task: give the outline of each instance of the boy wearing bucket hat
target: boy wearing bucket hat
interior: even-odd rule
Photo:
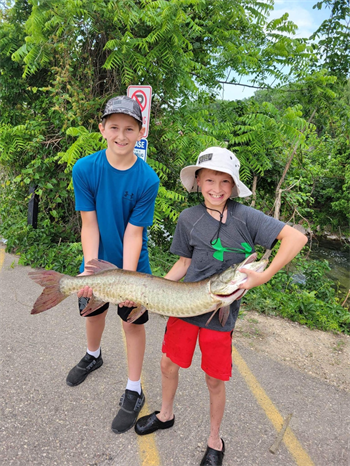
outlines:
[[[102,135],[107,142],[107,148],[78,160],[73,168],[73,180],[75,195],[75,207],[81,214],[82,224],[81,239],[84,257],[80,270],[84,275],[84,265],[94,258],[103,259],[127,270],[151,273],[149,262],[147,244],[147,227],[152,224],[156,196],[158,191],[159,181],[158,177],[151,167],[134,154],[135,143],[143,137],[141,108],[137,102],[125,96],[111,98],[106,105],[99,128]],[[130,429],[135,423],[139,412],[145,400],[141,387],[140,379],[145,347],[145,333],[144,324],[148,319],[147,312],[132,324],[126,322],[131,309],[128,302],[118,306],[118,313],[122,321],[127,344],[128,381],[120,402],[120,408],[112,423],[112,430],[116,433],[121,433]],[[83,382],[90,373],[103,365],[100,345],[109,304],[107,303],[86,317],[87,352],[78,364],[72,368],[67,377],[66,381],[69,386],[76,386]],[[85,307],[94,290],[86,287],[78,292],[80,313]]]
[[[184,210],[180,215],[170,251],[180,257],[164,278],[176,281],[181,280],[195,282],[209,277],[226,269],[230,266],[241,262],[254,251],[254,245],[258,244],[270,249],[281,239],[279,250],[270,265],[264,272],[258,273],[246,269],[242,269],[248,276],[247,280],[240,288],[249,289],[267,282],[273,275],[294,258],[307,241],[306,236],[282,222],[268,216],[257,210],[234,201],[232,197],[247,197],[252,193],[241,181],[239,177],[240,162],[231,151],[218,147],[210,147],[199,155],[196,165],[185,167],[181,172],[180,177],[183,185],[190,192],[201,192],[204,201],[198,205]],[[222,466],[226,446],[220,435],[220,427],[224,412],[225,402],[225,382],[231,377],[232,365],[232,335],[241,302],[234,301],[230,306],[230,314],[224,326],[220,325],[218,312],[206,326],[211,313],[188,318],[179,319],[170,317],[167,324],[162,347],[163,356],[161,361],[162,381],[162,409],[139,419],[135,426],[136,434],[145,435],[160,429],[166,429],[174,425],[173,405],[178,383],[179,367],[188,368],[191,364],[193,354],[198,339],[202,355],[201,366],[205,374],[210,397],[210,432],[207,449],[200,465]]]

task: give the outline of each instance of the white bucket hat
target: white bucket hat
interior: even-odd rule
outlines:
[[[195,173],[200,169],[205,168],[226,173],[232,177],[234,181],[234,186],[230,197],[245,197],[249,196],[253,193],[240,181],[239,176],[240,163],[237,157],[230,151],[224,148],[218,147],[210,147],[199,154],[196,164],[188,166],[182,169],[180,173],[180,178],[182,183],[188,192],[196,192],[201,189],[197,185]]]

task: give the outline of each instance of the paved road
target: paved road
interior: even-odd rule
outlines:
[[[104,361],[102,368],[90,375],[83,384],[74,388],[66,386],[65,379],[68,371],[84,355],[86,342],[83,323],[78,314],[75,297],[71,297],[52,310],[35,316],[30,315],[31,306],[42,289],[27,277],[29,267],[18,266],[16,257],[5,253],[0,245],[0,357],[1,365],[0,398],[1,413],[0,426],[0,464],[4,466],[40,465],[99,466],[194,466],[199,464],[205,450],[209,424],[208,395],[197,351],[191,368],[181,372],[176,401],[176,422],[174,428],[139,438],[133,431],[120,435],[113,434],[110,427],[126,382],[125,345],[120,322],[113,306],[109,312],[102,344]],[[234,362],[233,377],[227,384],[227,407],[221,431],[227,446],[224,466],[349,466],[349,424],[350,402],[348,394],[307,375],[270,359],[249,349],[235,345],[233,350]],[[153,314],[147,326],[147,345],[143,376],[143,386],[146,396],[145,414],[160,408],[161,394],[159,361],[165,318]],[[289,412],[293,417],[276,454],[268,452]]]

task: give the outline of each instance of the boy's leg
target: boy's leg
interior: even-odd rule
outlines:
[[[103,307],[94,312],[92,316],[86,316],[87,352],[77,365],[71,369],[66,379],[67,386],[76,386],[83,382],[90,373],[103,365],[101,349],[99,354],[91,355],[89,352],[93,353],[100,349],[101,340],[105,325],[105,319],[109,305],[106,303]],[[79,301],[80,313],[86,304],[82,303],[82,297]]]
[[[142,368],[145,350],[146,338],[145,329],[144,325],[136,325],[132,323],[131,324],[123,321],[122,324],[125,335],[126,341],[127,360],[128,370],[128,376],[131,381],[139,381],[141,377]]]
[[[95,351],[99,349],[100,347],[102,336],[105,326],[105,320],[107,311],[100,314],[92,317],[86,316],[86,324],[87,346],[88,350]]]
[[[222,466],[225,448],[224,442],[220,437],[220,428],[224,412],[226,395],[225,392],[225,381],[231,377],[232,373],[232,332],[221,332],[209,329],[201,328],[199,336],[199,344],[202,355],[202,362],[201,366],[206,375],[206,381],[210,396],[210,434],[208,440],[208,446],[200,464],[202,466],[211,465]]]
[[[126,322],[128,316],[132,309],[129,307],[118,307],[118,313],[121,318],[126,340],[128,375],[128,382],[127,387],[120,400],[120,408],[112,423],[112,431],[116,433],[122,433],[127,431],[135,425],[139,413],[145,401],[145,397],[141,388],[141,376],[146,340],[144,324],[148,319],[148,312],[144,313],[141,317],[131,324]]]
[[[139,419],[135,426],[135,430],[138,435],[148,435],[160,429],[164,430],[173,426],[175,421],[175,417],[173,413],[173,404],[178,384],[178,378],[179,366],[171,361],[164,353],[161,360],[162,382],[162,404],[161,411],[156,411]]]
[[[174,317],[170,317],[167,323],[162,348],[163,355],[161,361],[162,383],[162,402],[161,411],[156,411],[149,415],[143,417],[136,422],[135,430],[138,435],[146,435],[154,432],[160,429],[167,429],[173,426],[175,421],[175,417],[173,411],[173,405],[178,383],[179,367],[185,368],[190,367],[198,336],[198,327],[187,323]]]
[[[160,413],[156,415],[158,419],[163,422],[171,420],[174,418],[173,405],[177,388],[178,387],[179,373],[180,366],[172,362],[164,353],[161,360],[162,386],[162,404]]]
[[[220,436],[220,427],[223,417],[224,413],[226,396],[225,393],[225,382],[221,380],[213,378],[206,374],[206,382],[209,390],[210,398],[210,434],[208,440],[208,446],[213,449],[221,451],[222,449],[222,442]]]

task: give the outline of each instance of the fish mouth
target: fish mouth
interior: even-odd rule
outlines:
[[[242,292],[246,291],[243,289],[238,288],[233,292],[229,294],[215,294],[216,297],[222,299],[226,299],[234,297]]]

